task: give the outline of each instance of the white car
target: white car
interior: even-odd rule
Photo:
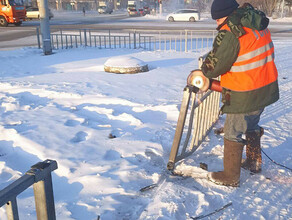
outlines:
[[[167,14],[166,20],[171,21],[169,22],[180,21],[187,21],[194,22],[200,20],[200,13],[195,9],[182,9],[175,12],[168,15]]]
[[[26,18],[29,19],[40,19],[40,15],[39,10],[38,8],[31,7],[27,7],[26,10]],[[53,18],[54,16],[50,9],[49,10],[49,19]]]

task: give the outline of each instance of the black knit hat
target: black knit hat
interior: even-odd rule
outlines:
[[[216,20],[217,19],[222,18],[231,14],[234,10],[238,8],[239,4],[235,1],[237,0],[214,0],[211,7],[211,11],[212,19]]]

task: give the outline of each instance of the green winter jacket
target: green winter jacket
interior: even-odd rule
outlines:
[[[265,14],[256,10],[249,4],[237,9],[228,17],[224,23],[217,28],[219,31],[214,41],[212,51],[209,52],[202,66],[202,70],[205,76],[209,78],[215,78],[229,71],[236,60],[240,49],[239,37],[245,34],[245,32],[242,26],[258,30],[263,30],[267,28],[269,21]],[[278,82],[276,81],[268,85],[259,89],[245,92],[239,92],[227,90],[223,87],[222,98],[223,106],[221,109],[221,113],[246,113],[262,109],[268,105],[275,102],[279,99],[279,95]],[[221,27],[227,23],[231,31],[224,30],[220,30]]]

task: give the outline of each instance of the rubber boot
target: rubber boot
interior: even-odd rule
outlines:
[[[213,172],[208,174],[208,179],[213,182],[220,185],[231,186],[235,187],[239,186],[240,178],[241,163],[242,155],[244,144],[227,140],[228,139],[224,139],[224,156],[223,160],[224,166],[224,171],[217,172]]]
[[[260,139],[264,132],[263,128],[261,128],[260,132],[258,131],[247,132],[246,135],[247,144],[246,147],[246,158],[241,165],[242,168],[249,170],[252,172],[257,173],[261,172],[262,159],[261,150],[261,146]]]

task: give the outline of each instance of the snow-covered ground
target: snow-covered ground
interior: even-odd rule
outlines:
[[[59,167],[53,174],[53,182],[57,219],[66,220],[93,220],[100,216],[100,220],[127,219],[186,219],[210,213],[228,204],[233,204],[206,219],[292,219],[292,172],[273,163],[263,155],[263,170],[261,174],[253,175],[242,169],[241,186],[237,188],[218,186],[207,181],[203,176],[207,173],[199,167],[200,162],[207,163],[210,171],[222,170],[223,136],[216,137],[212,131],[199,149],[190,157],[181,162],[181,168],[192,171],[198,178],[168,177],[157,187],[141,193],[140,188],[156,183],[164,176],[173,139],[186,78],[191,70],[198,68],[197,60],[199,53],[151,52],[136,50],[101,50],[94,48],[83,48],[55,51],[54,55],[44,56],[41,50],[33,48],[25,48],[0,52],[1,65],[0,78],[0,189],[4,188],[29,170],[31,165],[48,158],[57,161]],[[287,39],[283,41],[275,40],[276,61],[279,72],[280,100],[266,109],[262,117],[260,125],[266,129],[261,143],[264,151],[274,160],[292,169],[292,103],[292,65],[290,53],[292,49],[292,41]],[[131,56],[142,60],[149,65],[150,72],[136,74],[116,74],[104,72],[103,65],[109,58],[117,56]],[[18,205],[21,219],[36,219],[33,190],[30,188],[18,196]],[[5,206],[0,211],[0,219],[6,219]],[[225,118],[221,117],[216,127],[222,126]]]

